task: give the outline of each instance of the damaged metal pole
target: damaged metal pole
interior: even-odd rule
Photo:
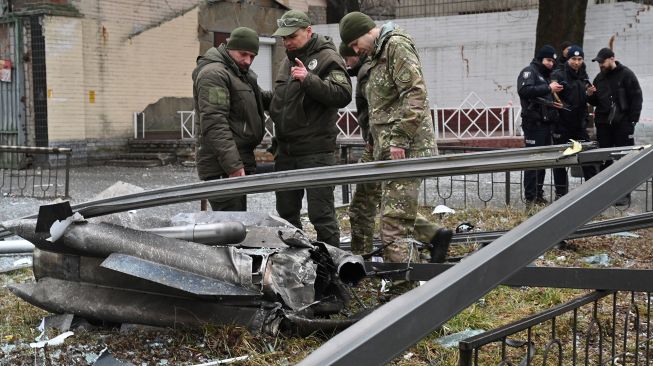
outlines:
[[[302,361],[299,365],[326,365],[385,364],[436,329],[549,249],[561,240],[643,182],[653,174],[653,149],[649,148],[633,151],[594,177],[533,216],[495,241],[435,278],[384,305],[349,328],[332,338]]]

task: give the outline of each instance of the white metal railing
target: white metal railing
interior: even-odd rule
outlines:
[[[138,131],[139,133],[138,126],[139,117],[140,115],[141,125],[141,138],[144,139],[145,133],[145,113],[143,112],[134,112],[133,115],[133,123],[134,135],[134,139],[138,139]]]
[[[453,138],[462,139],[466,138],[503,137],[517,136],[521,134],[519,127],[521,106],[516,106],[510,101],[504,106],[488,106],[475,92],[471,92],[458,107],[435,107],[431,109],[434,117],[435,133],[436,139]],[[357,122],[357,114],[355,110],[345,108],[338,111],[338,139],[361,139],[361,129]],[[195,138],[195,116],[194,111],[178,111],[180,118],[181,138]],[[264,139],[269,140],[275,135],[275,127],[267,112],[265,118],[265,128]],[[137,119],[135,112],[134,117],[135,135],[137,131],[136,127]],[[143,115],[143,127],[144,125],[144,113]]]
[[[433,109],[436,129],[435,128],[436,139],[451,138],[458,138],[499,137],[516,136],[518,128],[516,123],[519,118],[521,107],[514,107],[511,100],[506,106],[488,106],[475,92],[471,92],[457,108],[438,108],[437,106]]]
[[[195,138],[195,114],[194,110],[192,111],[176,111],[180,116],[180,121],[181,139],[191,138],[189,139]],[[189,120],[190,122],[190,129],[188,125]]]

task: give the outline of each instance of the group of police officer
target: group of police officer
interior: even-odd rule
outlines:
[[[599,147],[634,146],[634,134],[635,126],[639,119],[642,106],[642,92],[637,79],[632,71],[615,59],[615,53],[609,48],[602,48],[593,60],[599,64],[600,72],[595,78],[593,82],[589,80],[584,62],[584,50],[579,46],[568,42],[563,45],[562,55],[556,59],[555,50],[550,44],[543,46],[529,65],[520,72],[517,81],[522,110],[521,114],[525,143],[527,147],[566,143],[571,139],[579,141],[588,141],[589,137],[587,132],[589,116],[588,104],[594,106],[594,123]],[[524,173],[524,195],[528,206],[547,204],[543,190],[545,170],[529,170]],[[568,178],[566,169],[559,168],[553,170],[556,200],[568,192]],[[597,172],[594,166],[583,166],[583,175],[586,180],[592,178]],[[631,196],[627,195],[618,201],[617,205],[629,205]]]

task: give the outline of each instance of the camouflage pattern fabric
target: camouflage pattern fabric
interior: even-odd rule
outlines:
[[[368,253],[373,250],[373,240],[375,228],[375,220],[378,210],[378,206],[381,199],[381,183],[372,182],[357,184],[349,209],[349,213],[351,228],[351,249],[354,254],[361,254]],[[359,162],[364,163],[374,161],[373,154],[373,147],[367,144]]]
[[[412,39],[392,23],[387,23],[382,27],[377,46],[372,55],[369,80],[366,86],[366,95],[368,99],[371,134],[374,141],[374,157],[375,161],[390,160],[390,146],[405,148],[406,158],[428,157],[437,152],[430,110],[420,61]],[[413,236],[418,204],[418,196],[421,179],[400,179],[384,182],[382,186],[381,205],[381,237],[384,248],[384,260],[391,262],[405,262],[417,255],[409,239]]]

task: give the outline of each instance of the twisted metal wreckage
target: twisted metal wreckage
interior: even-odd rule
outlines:
[[[114,222],[101,222],[101,216],[137,209],[213,197],[221,197],[260,192],[384,180],[390,178],[446,176],[519,170],[536,167],[551,168],[624,158],[507,234],[492,237],[493,243],[470,256],[463,267],[456,265],[424,285],[382,306],[328,342],[305,360],[305,364],[350,364],[357,362],[383,363],[389,360],[500,283],[504,282],[548,248],[564,238],[651,175],[651,148],[590,149],[568,155],[561,153],[565,146],[548,147],[472,153],[281,172],[184,185],[84,203],[72,207],[61,204],[41,211],[39,216],[3,222],[2,227],[34,243],[34,283],[11,285],[10,291],[29,302],[54,313],[71,313],[93,319],[159,325],[196,325],[208,322],[242,324],[255,331],[276,332],[283,329],[302,334],[318,330],[343,330],[370,312],[336,320],[328,316],[342,312],[350,298],[349,286],[355,285],[366,275],[397,275],[410,277],[412,267],[377,267],[348,252],[312,240],[283,221],[262,214],[206,212],[177,215],[170,219],[129,217],[131,229],[116,214],[104,218]],[[192,233],[194,229],[207,229],[214,240],[208,246]],[[56,220],[66,221],[58,236],[49,239]],[[440,273],[441,269],[425,276],[426,280]],[[464,295],[456,290],[464,285]]]

